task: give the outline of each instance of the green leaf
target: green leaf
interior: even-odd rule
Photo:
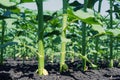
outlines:
[[[75,15],[81,19],[84,19],[82,20],[89,18],[94,18],[94,14],[93,10],[89,9],[87,9],[87,12],[85,12],[81,9],[79,10],[78,10],[75,12],[73,12],[74,14]]]
[[[81,9],[82,10],[79,10],[75,12],[73,12],[74,15],[82,21],[88,24],[100,24],[100,22],[96,19],[94,15],[94,11],[90,9],[87,9],[87,12],[85,12]]]
[[[67,39],[62,37],[61,40],[62,38],[62,42],[71,42],[71,39]]]
[[[0,48],[4,48],[8,46],[8,45],[11,46],[19,43],[15,42],[10,41],[12,42],[7,42],[4,44],[0,45]]]
[[[115,36],[115,37],[120,35],[120,29],[110,29],[106,31],[108,35],[109,34]]]
[[[10,0],[10,2],[20,3],[21,0]]]
[[[68,65],[67,64],[63,64],[62,67],[62,72],[64,72],[68,71]]]
[[[11,10],[11,12],[18,13],[19,14],[20,13],[20,9],[18,8]]]
[[[14,6],[17,4],[14,2],[10,2],[10,0],[0,0],[0,4],[7,7]]]
[[[13,41],[18,43],[19,46],[21,43],[21,42],[17,36],[16,39],[15,37]]]
[[[92,29],[99,32],[99,34],[105,33],[105,32],[104,28],[100,25],[92,24]]]
[[[58,44],[62,41],[61,40],[59,36],[57,37],[54,39],[53,38],[53,43]]]
[[[24,36],[20,36],[20,39],[22,39],[30,43],[32,43],[32,40],[29,38]]]

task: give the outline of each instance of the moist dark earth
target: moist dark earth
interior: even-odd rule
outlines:
[[[112,68],[107,68],[107,63],[100,64],[99,69],[94,69],[88,68],[88,70],[84,72],[81,69],[81,61],[67,62],[68,67],[69,65],[69,69],[68,71],[61,74],[59,72],[59,64],[55,63],[54,64],[50,63],[47,63],[45,66],[46,70],[47,69],[49,73],[49,75],[45,76],[40,76],[36,73],[37,67],[37,61],[34,60],[24,61],[24,64],[22,60],[17,60],[7,59],[9,60],[5,60],[3,65],[0,65],[0,80],[120,80],[120,68],[116,67]]]

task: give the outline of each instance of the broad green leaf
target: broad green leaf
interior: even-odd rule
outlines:
[[[20,13],[20,9],[18,8],[11,10],[11,12],[18,13],[19,14]]]
[[[115,37],[120,35],[120,29],[110,29],[106,31],[108,33],[106,34],[110,34],[114,36],[115,36]]]
[[[72,22],[77,20],[79,20],[75,18],[77,17],[73,14],[73,10],[69,8],[68,8],[67,12],[68,14],[68,20],[69,22],[73,21]]]
[[[100,24],[100,22],[96,20],[95,16],[94,15],[94,11],[90,9],[87,9],[87,12],[85,12],[81,9],[82,10],[79,10],[75,12],[73,12],[74,15],[82,21],[88,24]]]
[[[10,0],[10,2],[20,3],[21,0]]]
[[[94,18],[94,14],[93,10],[89,9],[87,9],[87,12],[85,12],[81,9],[79,10],[78,10],[75,12],[73,12],[75,15],[81,19]]]
[[[0,0],[0,4],[7,7],[14,6],[17,4],[14,2],[10,2],[10,0]]]
[[[99,32],[99,34],[105,33],[105,32],[104,28],[100,25],[92,24],[92,29]]]

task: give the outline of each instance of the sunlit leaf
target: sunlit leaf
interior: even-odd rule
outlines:
[[[90,9],[87,9],[87,12],[85,12],[81,9],[75,12],[73,12],[74,15],[82,21],[88,24],[100,24],[99,21],[97,21],[94,15],[94,11]]]
[[[92,29],[99,32],[99,34],[105,33],[105,32],[104,28],[100,25],[97,25],[93,24],[92,27]]]
[[[24,36],[20,36],[20,39],[22,39],[30,43],[33,41],[29,38]]]
[[[62,36],[62,42],[71,42],[71,40],[69,39],[63,38]]]
[[[88,8],[87,12],[85,12],[81,9],[82,10],[78,10],[75,12],[73,12],[75,15],[81,19],[84,19],[82,20],[89,18],[94,18],[94,14],[93,10],[89,9]]]
[[[108,35],[109,34],[110,34],[114,36],[119,36],[120,34],[120,29],[110,29],[106,31]]]
[[[10,2],[10,0],[0,0],[0,4],[4,6],[8,7],[16,5],[16,3],[14,2]]]
[[[16,39],[15,37],[13,41],[19,43],[17,44],[21,44],[21,42],[17,36]]]

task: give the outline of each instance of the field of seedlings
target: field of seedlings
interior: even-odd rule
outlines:
[[[104,0],[84,0],[84,3],[79,2],[82,0],[62,0],[62,9],[55,11],[50,11],[44,10],[44,3],[51,0],[0,0],[0,80],[120,80],[120,0],[106,0],[108,3],[108,8],[106,11],[106,15],[102,15],[101,11],[103,7]],[[33,3],[37,5],[37,10],[35,10],[23,7],[22,5],[28,4]],[[52,5],[51,5],[53,7],[57,7]]]

